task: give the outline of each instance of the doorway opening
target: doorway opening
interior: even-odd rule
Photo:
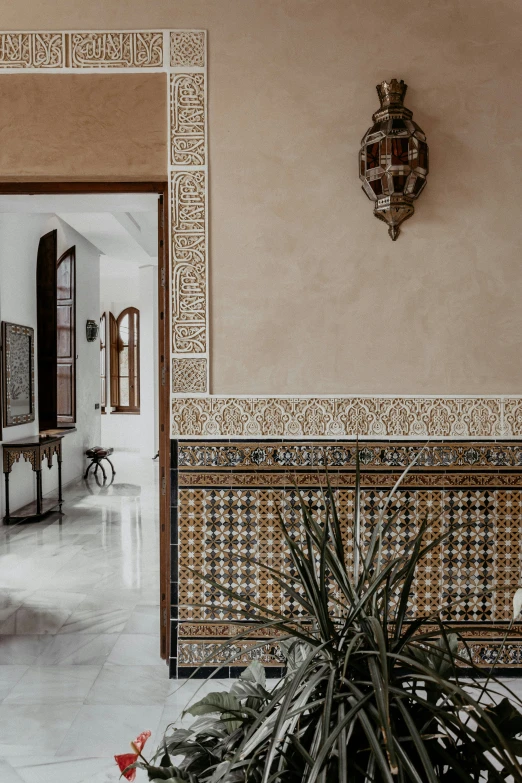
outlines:
[[[110,553],[116,576],[133,590],[138,588],[132,559],[138,557],[134,537],[143,513],[157,517],[158,546],[146,580],[149,598],[153,580],[157,585],[157,620],[149,619],[149,628],[157,628],[157,654],[168,661],[169,551],[168,532],[169,492],[169,430],[168,426],[170,341],[168,333],[168,244],[165,240],[167,199],[166,183],[35,183],[29,184],[0,184],[0,271],[2,282],[0,320],[35,329],[35,417],[15,427],[3,425],[2,438],[3,445],[27,438],[59,437],[62,479],[66,491],[62,518],[55,509],[35,524],[40,527],[56,525],[69,539],[67,486],[71,486],[76,510],[81,506],[81,486],[92,503],[84,521],[87,529],[93,502],[109,521],[116,501],[133,496],[126,514],[136,509],[137,486],[147,485],[134,523],[121,530],[121,552]],[[20,465],[10,471],[10,507],[16,520],[16,509],[31,501],[38,480],[44,496],[52,496],[57,484],[56,470],[40,469],[36,479],[19,458]],[[91,471],[87,479],[82,480],[89,462],[85,452],[95,447],[114,451],[109,456],[117,474]],[[11,536],[36,523],[19,519],[15,527],[5,528]],[[46,240],[47,266],[54,274],[45,276],[40,248]],[[110,591],[110,567],[101,574]],[[2,517],[5,512],[5,489],[1,489]],[[77,518],[74,535],[82,533]]]

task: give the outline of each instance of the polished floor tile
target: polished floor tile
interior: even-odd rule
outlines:
[[[168,678],[168,668],[164,665],[118,665],[109,663],[104,666],[86,698],[86,704],[123,705],[164,705],[171,690],[171,682]]]
[[[163,710],[162,706],[85,705],[81,707],[56,752],[56,756],[67,756],[106,757],[110,760],[115,754],[128,752],[130,741],[143,731],[148,730],[156,734],[153,742],[158,741],[157,730]]]
[[[0,664],[35,664],[43,653],[49,648],[53,641],[53,637],[49,635],[31,635],[21,636],[13,635],[9,636],[3,634],[0,638]]]
[[[9,761],[5,759],[0,759],[0,780],[4,783],[26,783],[25,779],[20,776],[19,774]]]
[[[2,703],[0,707],[0,756],[29,755],[34,755],[39,752],[51,753],[58,750],[80,709],[80,705],[48,704],[15,705]]]
[[[63,666],[43,666],[29,667],[25,673],[2,702],[3,705],[18,704],[24,705],[31,704],[82,704],[93,685],[101,670],[101,666],[84,665],[84,666],[65,665]]]
[[[148,744],[154,751],[168,722],[179,721],[184,706],[211,690],[221,690],[226,683],[194,681],[169,681],[167,665],[160,659],[157,464],[132,454],[117,454],[118,483],[107,489],[79,481],[66,488],[63,518],[53,514],[40,523],[0,529],[0,783],[117,783],[121,777],[112,756],[127,751],[131,740],[146,728],[155,732]],[[137,781],[145,783],[146,775],[138,770]]]
[[[11,770],[19,777],[13,778],[12,783],[122,783],[119,770],[115,764],[109,770],[106,758],[58,758],[54,756],[37,756],[28,758],[16,757],[9,757]],[[11,779],[0,777],[1,783],[11,783]],[[3,768],[0,764],[0,774]]]
[[[140,604],[135,607],[128,620],[123,630],[124,634],[153,634],[157,636],[159,632],[160,616],[159,605],[153,604]]]
[[[50,643],[36,660],[39,665],[104,665],[118,638],[118,634],[103,634],[69,633],[49,637]],[[0,654],[1,650],[1,636],[0,638]]]
[[[0,665],[0,702],[8,695],[23,676],[28,669],[28,665]]]
[[[132,666],[141,664],[152,665],[158,662],[159,654],[159,636],[154,634],[121,634],[118,638],[108,658],[109,663]]]

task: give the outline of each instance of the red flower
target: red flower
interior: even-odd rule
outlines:
[[[120,770],[125,778],[130,781],[134,781],[136,776],[136,769],[134,768],[125,772],[126,769],[132,764],[136,762],[146,742],[151,735],[151,731],[145,731],[138,736],[131,744],[131,747],[136,753],[130,753],[114,756]]]

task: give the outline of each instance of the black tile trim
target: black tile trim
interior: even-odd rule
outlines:
[[[236,679],[249,667],[245,666],[224,667],[216,671],[216,667],[200,667],[179,665],[177,668],[177,679],[183,679],[191,677],[194,679]],[[287,670],[283,667],[275,667],[267,666],[265,670],[267,678],[279,679],[285,676]]]

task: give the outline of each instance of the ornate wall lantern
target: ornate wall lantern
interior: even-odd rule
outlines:
[[[98,336],[99,328],[97,322],[89,318],[86,323],[86,337],[88,342],[94,342]]]
[[[364,192],[374,203],[374,215],[389,225],[388,232],[393,241],[399,235],[401,223],[414,213],[414,200],[419,196],[425,185],[428,172],[428,147],[425,134],[412,119],[412,112],[404,107],[403,103],[407,88],[404,82],[393,79],[388,82],[384,81],[376,87],[381,105],[380,109],[373,115],[373,124],[362,139],[359,156],[360,176]]]

